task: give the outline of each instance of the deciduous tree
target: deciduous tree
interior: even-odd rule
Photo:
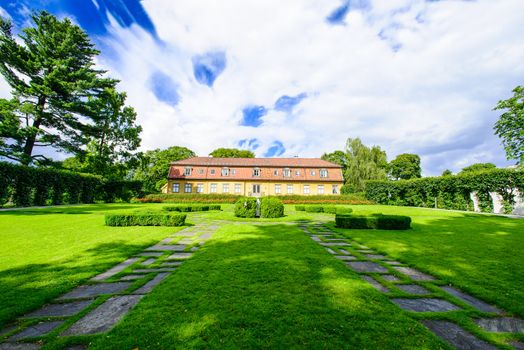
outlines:
[[[518,86],[513,90],[514,95],[508,99],[499,101],[494,110],[504,110],[504,112],[494,126],[495,134],[501,138],[506,153],[507,159],[515,159],[520,166],[524,165],[524,87]]]
[[[415,178],[421,178],[421,172],[420,157],[415,154],[409,154],[405,153],[399,155],[393,160],[389,164],[389,175],[393,178],[397,180],[401,179],[405,180]]]
[[[248,150],[243,150],[232,148],[218,148],[211,152],[209,155],[216,158],[255,158],[255,154],[252,151]]]

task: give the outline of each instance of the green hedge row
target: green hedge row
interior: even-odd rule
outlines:
[[[192,204],[190,205],[183,205],[165,206],[164,205],[163,210],[168,211],[189,212],[205,211],[214,210],[221,210],[221,205],[219,204],[211,204],[207,205],[201,204]]]
[[[284,206],[282,202],[276,197],[262,197],[260,204],[260,217],[265,218],[276,218],[284,216]],[[238,200],[235,204],[235,208],[234,210],[235,216],[245,218],[256,218],[256,208],[257,210],[256,198],[250,197],[243,197]]]
[[[236,217],[247,218],[255,218],[256,216],[256,208],[257,210],[256,198],[248,197],[243,197],[245,198],[240,198],[236,201],[234,211],[234,213]]]
[[[303,205],[299,205],[295,206],[295,211],[304,211],[314,213],[320,213],[343,214],[348,214],[352,212],[352,209],[347,207],[338,206],[330,205],[332,206],[310,205],[307,206]]]
[[[410,180],[390,181],[367,181],[366,186],[366,197],[371,200],[380,204],[406,206],[426,207],[461,210],[473,210],[473,202],[470,197],[470,193],[476,192],[479,200],[479,206],[482,212],[493,212],[492,200],[488,192],[497,192],[503,197],[505,213],[510,213],[514,204],[514,189],[518,189],[520,193],[524,193],[524,170],[512,169],[494,169],[488,171],[484,171],[453,176],[431,177]]]
[[[86,174],[81,174],[68,171],[44,168],[36,168],[4,162],[0,162],[0,207],[8,204],[18,207],[86,203],[92,203],[96,200],[111,202],[118,200],[126,201],[135,196],[141,195],[142,183],[138,181],[108,181],[98,176]]]
[[[169,213],[165,214],[149,213],[131,213],[127,214],[105,214],[105,224],[108,226],[181,226],[185,224],[186,214],[173,214]]]
[[[411,218],[407,216],[387,215],[360,216],[352,215],[341,215],[337,214],[335,218],[336,226],[341,228],[358,229],[371,229],[394,230],[405,230],[411,228]]]

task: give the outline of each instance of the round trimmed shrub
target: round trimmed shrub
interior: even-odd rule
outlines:
[[[295,208],[296,211],[305,211],[305,206],[303,205],[296,205]]]
[[[251,197],[243,197],[239,199],[238,199],[235,205],[234,213],[236,217],[249,218],[255,218],[256,216],[256,209],[257,207],[256,203],[256,199]]]
[[[276,218],[284,216],[284,206],[281,200],[275,197],[263,197],[261,200],[261,207],[260,205],[261,213],[261,218]]]
[[[306,206],[305,209],[306,212],[316,213],[320,213],[324,211],[324,207],[319,205],[308,205],[310,206]]]

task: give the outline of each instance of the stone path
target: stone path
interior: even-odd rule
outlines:
[[[216,222],[200,222],[195,225],[178,232],[96,276],[91,279],[89,284],[79,286],[56,299],[51,303],[20,317],[25,323],[17,323],[0,331],[0,334],[9,336],[0,345],[0,350],[29,350],[38,349],[42,346],[37,339],[54,332],[61,337],[86,335],[107,332],[119,321],[147,294],[151,291],[197,251],[200,246],[210,239],[219,226]],[[81,313],[85,311],[85,315],[73,323],[67,320]],[[140,287],[134,288],[136,282],[141,280],[145,281]],[[104,301],[96,307],[91,306],[96,300]],[[84,349],[83,344],[76,347]],[[74,345],[67,349],[75,349]],[[26,327],[20,326],[29,323]]]
[[[341,261],[349,268],[357,273],[377,290],[389,296],[391,301],[406,311],[419,314],[424,313],[430,314],[435,313],[444,317],[447,313],[470,309],[485,314],[483,318],[471,319],[472,324],[476,323],[480,330],[488,332],[524,333],[524,320],[510,317],[503,317],[504,311],[489,304],[451,286],[441,286],[437,278],[414,268],[407,266],[401,262],[390,259],[387,255],[377,252],[350,239],[341,237],[327,228],[322,222],[309,223],[305,222],[298,222],[301,229],[328,252]],[[444,341],[460,350],[471,350],[476,349],[485,350],[498,349],[495,346],[465,330],[460,326],[450,321],[429,319],[424,320],[422,315],[421,323]],[[516,341],[512,341],[507,344],[515,349],[524,349],[524,343]],[[440,289],[446,296],[446,300],[429,288],[430,284],[435,289]]]

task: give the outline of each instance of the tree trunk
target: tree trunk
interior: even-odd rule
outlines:
[[[31,163],[31,158],[36,140],[37,133],[29,135],[24,146],[23,158],[21,160],[21,164],[27,165]],[[37,110],[37,114],[34,119],[32,127],[38,130],[40,127],[42,120],[42,116],[46,101],[46,97],[41,95],[38,99]]]

